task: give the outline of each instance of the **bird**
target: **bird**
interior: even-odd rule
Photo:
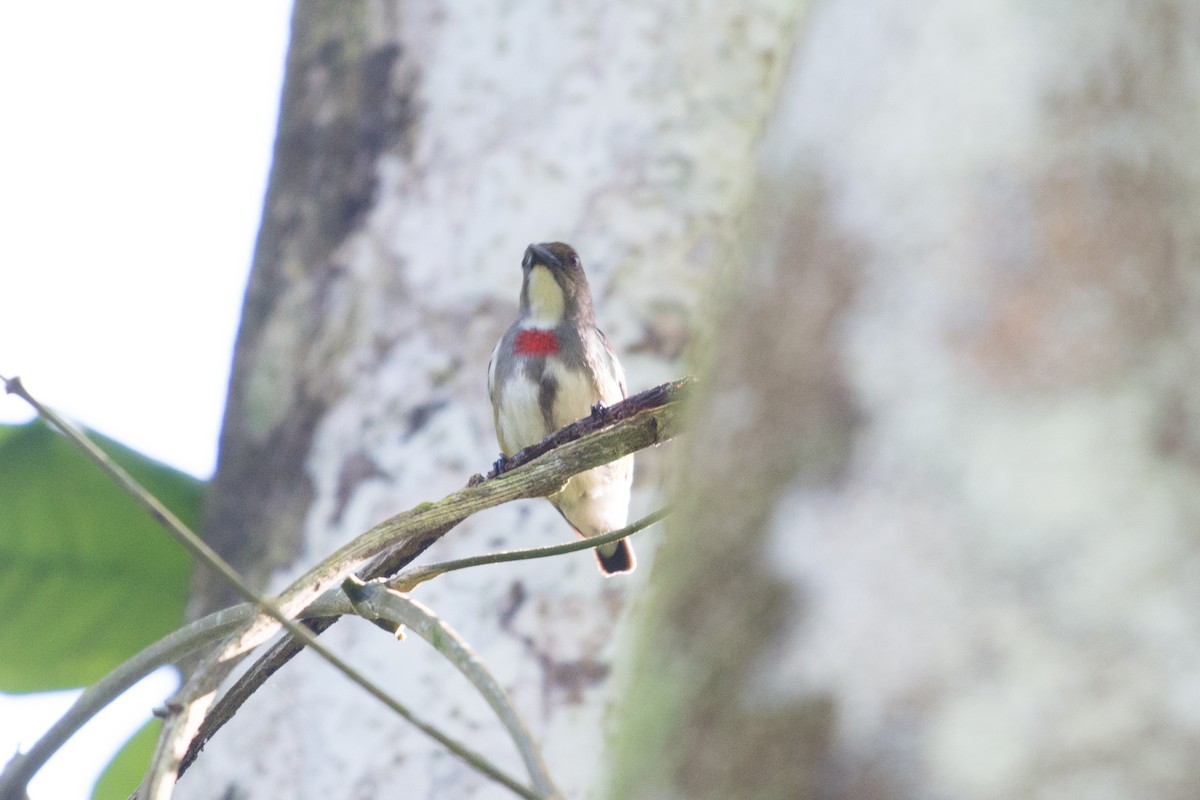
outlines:
[[[626,376],[606,336],[596,326],[594,304],[580,257],[572,246],[559,242],[529,244],[523,256],[519,316],[494,347],[488,366],[488,392],[493,408],[497,439],[504,457],[509,457],[571,423],[592,413],[597,405],[609,406],[627,397]],[[589,538],[623,528],[627,523],[633,472],[633,455],[572,476],[560,490],[547,498],[579,536]],[[601,573],[606,576],[632,572],[636,565],[635,555],[627,538],[594,548]]]

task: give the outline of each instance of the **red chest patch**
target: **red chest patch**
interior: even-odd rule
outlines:
[[[516,338],[514,349],[518,355],[544,357],[556,354],[559,349],[559,343],[557,337],[553,331],[545,330],[530,329],[521,331]]]

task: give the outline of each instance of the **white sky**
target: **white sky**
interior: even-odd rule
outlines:
[[[179,3],[156,0],[70,0],[56,3],[6,3],[0,11],[0,347],[0,374],[19,374],[35,396],[108,435],[204,478],[211,474],[233,340],[260,213],[272,144],[290,13],[290,0]],[[0,405],[0,420],[17,421],[30,416],[19,401],[7,397]]]
[[[204,479],[211,475],[236,329],[267,177],[289,28],[291,0],[216,0],[199,4],[150,0],[64,0],[57,2],[9,2],[0,11],[0,375],[20,375],[35,396],[78,421]],[[31,788],[32,800],[87,798],[100,768],[170,689],[171,676],[161,672],[81,742],[46,767]],[[70,703],[56,695],[0,699],[0,763],[35,739]],[[21,400],[0,395],[0,422],[23,422],[32,416]]]

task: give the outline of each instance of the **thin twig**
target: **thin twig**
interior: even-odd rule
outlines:
[[[669,506],[654,512],[623,528],[598,536],[557,545],[497,552],[432,564],[403,572],[387,580],[387,587],[404,592],[410,592],[418,585],[448,572],[483,565],[556,556],[596,547],[625,538],[658,522],[671,513]]]
[[[405,705],[371,681],[357,669],[318,641],[312,632],[292,619],[272,601],[256,593],[225,560],[79,430],[33,397],[25,388],[18,377],[4,380],[7,393],[14,394],[27,402],[48,422],[55,427],[154,519],[166,528],[178,542],[196,558],[220,574],[245,600],[303,642],[356,684],[479,771],[520,794],[528,790],[480,756],[422,720]],[[159,790],[151,785],[151,798]]]
[[[341,587],[359,615],[367,619],[387,621],[395,631],[407,627],[423,638],[456,667],[486,700],[509,733],[523,759],[537,795],[546,798],[561,798],[561,793],[554,784],[537,746],[508,695],[466,641],[427,607],[417,601],[378,582],[365,583],[350,576]]]
[[[358,568],[367,558],[392,548],[433,542],[432,531],[446,530],[474,513],[515,499],[544,496],[557,490],[572,476],[674,436],[680,415],[676,403],[638,414],[618,424],[562,446],[509,473],[454,493],[437,503],[426,503],[386,521],[334,552],[279,595],[279,606],[285,613],[296,614],[315,598]],[[276,633],[279,626],[261,618],[208,656],[178,694],[177,712],[167,717],[144,786],[147,800],[165,800],[171,796],[182,758],[211,706],[217,688],[244,656]]]
[[[691,378],[657,386],[604,410],[605,418],[620,419],[610,430],[598,431],[592,416],[565,429],[582,438],[564,443],[557,432],[546,440],[557,445],[551,456],[531,464],[528,448],[509,460],[504,475],[472,478],[466,489],[434,504],[426,503],[385,521],[322,562],[293,586],[301,585],[323,569],[330,573],[341,558],[364,581],[393,575],[472,513],[516,498],[547,496],[572,474],[644,448],[671,439],[680,431],[679,406],[694,382]],[[239,677],[205,715],[180,758],[176,775],[182,775],[204,746],[264,682],[304,648],[295,638],[284,636]],[[309,621],[310,629],[319,634],[335,622],[334,618]],[[359,568],[354,558],[371,559]]]
[[[13,800],[24,797],[27,784],[52,756],[88,721],[130,687],[162,665],[177,662],[185,656],[203,647],[212,645],[246,622],[254,614],[253,605],[244,604],[211,614],[169,634],[125,662],[84,691],[63,716],[25,753],[19,753],[0,771],[0,800]]]
[[[240,596],[301,640],[337,669],[368,692],[402,715],[408,713],[399,702],[318,641],[311,632],[291,619],[270,600],[252,589],[230,564],[179,519],[172,512],[79,430],[29,394],[18,377],[5,380],[6,392],[16,395],[31,405],[44,419],[55,427],[78,449],[82,452],[197,559],[220,574]]]
[[[201,541],[197,547],[188,546],[195,543],[186,540],[186,535],[191,533],[148,493],[136,491],[141,488],[116,465],[109,462],[106,456],[88,440],[50,410],[42,406],[25,391],[18,378],[10,380],[0,377],[4,381],[9,392],[17,394],[27,401],[52,424],[59,428],[120,485],[128,491],[140,505],[175,534],[181,531],[185,534],[182,544],[203,560],[205,545]],[[629,400],[610,409],[600,409],[590,417],[559,432],[537,447],[529,449],[508,460],[507,471],[530,461],[555,446],[616,421],[626,419],[646,408],[670,403],[677,399],[690,381],[682,381],[674,384],[666,384]],[[537,557],[589,547],[620,538],[651,523],[661,517],[660,513],[625,529],[591,541],[569,544],[565,546],[506,554],[496,558],[470,561],[474,563],[486,563],[490,560],[498,561]],[[650,441],[633,448],[629,451],[669,438],[673,434],[670,423],[663,426],[663,431],[659,431],[658,418],[650,419]],[[37,769],[36,762],[41,753],[32,751],[23,758],[19,765],[14,763],[4,776],[10,776],[31,768],[30,774]],[[399,704],[387,703],[395,710],[411,719],[417,726],[455,751],[455,743],[442,740],[442,735],[414,718]],[[225,616],[222,631],[253,617],[248,607],[238,607],[234,616]],[[111,687],[98,684],[80,707],[81,712],[90,704],[94,704]],[[249,591],[249,598],[255,607],[274,617],[271,603]],[[523,788],[502,774],[491,775],[519,794],[527,795]],[[307,631],[302,628],[297,637],[305,640],[320,652],[324,649],[319,643],[311,641],[311,634],[306,636]],[[408,561],[431,543],[433,539],[420,541],[420,546],[411,555],[405,554],[404,561]],[[290,619],[277,617],[277,621],[284,627],[296,634]],[[65,719],[62,727],[55,726],[59,735],[74,723],[74,719]],[[398,547],[393,549],[402,551],[407,550],[415,537],[411,537],[406,541],[400,542]],[[437,535],[441,535],[459,520],[455,519],[441,525]],[[461,568],[469,564],[463,563],[456,565],[443,565],[442,571],[452,568]],[[217,560],[211,566],[219,572],[226,573],[221,567],[223,563]],[[564,471],[564,477],[582,469],[573,466]],[[51,752],[56,748],[51,737],[44,743]],[[147,653],[147,661],[153,661],[159,658],[155,653]],[[113,676],[113,683],[119,683],[123,678],[119,674]],[[456,753],[470,760],[470,751]],[[383,569],[386,561],[374,566],[378,569]],[[330,620],[321,620],[322,628],[328,625]],[[234,588],[241,588],[234,579]],[[477,477],[471,484],[481,481]],[[623,452],[611,457],[620,457]],[[173,520],[177,525],[171,526]],[[548,493],[543,489],[542,494]],[[187,637],[186,631],[182,636]]]
[[[24,797],[27,784],[57,750],[89,720],[126,690],[160,666],[178,661],[195,651],[214,644],[256,616],[254,605],[246,603],[221,610],[191,623],[161,639],[122,664],[84,692],[64,715],[25,753],[19,753],[0,771],[0,800],[16,800]],[[330,591],[304,610],[303,619],[336,617],[357,612],[358,607],[340,587]],[[530,771],[538,794],[532,794],[512,778],[502,773],[494,777],[521,796],[536,798],[553,795],[553,784],[543,784],[538,774]],[[422,624],[419,611],[410,616],[396,616],[394,623],[406,625],[419,633],[433,630],[417,628]],[[524,741],[513,735],[519,749],[524,756],[529,743],[527,735]],[[485,684],[481,690],[487,700],[492,703],[491,690]],[[487,773],[490,765],[482,763],[471,765]],[[498,711],[507,728],[510,723],[508,716]],[[443,734],[434,730],[430,735],[440,741]]]

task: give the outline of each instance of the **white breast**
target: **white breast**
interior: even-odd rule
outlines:
[[[518,370],[501,386],[501,396],[497,398],[499,410],[496,417],[497,437],[502,450],[507,455],[512,455],[523,448],[539,442],[553,431],[548,430],[538,403],[539,386],[524,376],[523,372]]]
[[[557,387],[552,410],[553,423],[558,429],[590,414],[593,406],[602,401],[591,378],[581,371],[567,369],[558,359],[552,359],[547,362],[546,373],[556,381]]]

